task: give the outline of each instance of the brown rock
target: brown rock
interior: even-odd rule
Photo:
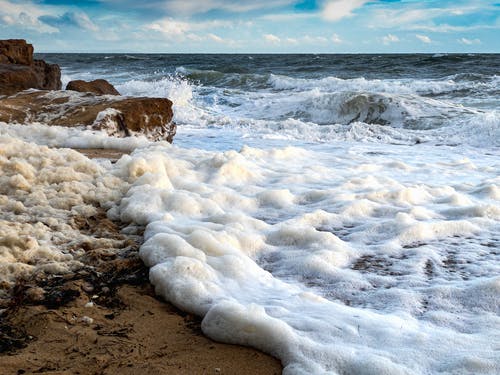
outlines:
[[[34,60],[34,69],[37,76],[38,82],[38,86],[33,88],[48,90],[59,90],[62,88],[61,77],[61,72],[59,66],[56,64],[48,64],[42,60]]]
[[[9,95],[24,90],[38,86],[38,81],[37,76],[33,69],[29,66],[24,65],[4,64],[0,64],[0,95]]]
[[[12,39],[8,40],[0,40],[0,63],[5,63],[25,65],[33,65],[33,47],[31,44],[27,44],[25,40],[19,39]]]
[[[60,77],[61,77],[60,68],[54,64],[48,64],[41,60],[33,60],[33,48],[31,44],[27,44],[25,40],[0,40],[0,95],[8,95],[31,88],[38,89],[56,90],[61,88],[61,84]]]
[[[67,90],[82,92],[88,92],[93,93],[97,95],[120,95],[120,93],[116,90],[114,86],[107,81],[103,79],[99,79],[92,81],[88,82],[81,80],[77,80],[71,81],[67,84],[66,89]]]
[[[172,142],[177,128],[173,120],[172,102],[165,98],[136,98],[116,96],[97,96],[93,94],[70,91],[35,91],[33,92],[23,92],[16,95],[0,99],[0,121],[21,123],[32,122],[41,122],[46,124],[71,127],[82,126],[98,130],[105,130],[108,134],[116,136],[128,136],[134,133],[143,134],[153,140],[165,140]]]

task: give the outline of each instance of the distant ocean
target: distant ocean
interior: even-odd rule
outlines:
[[[280,358],[288,374],[500,374],[500,55],[196,55],[40,54],[41,59],[61,65],[64,84],[73,79],[107,78],[123,95],[169,97],[173,102],[178,131],[173,146],[152,143],[135,150],[128,168],[143,168],[119,207],[113,209],[124,219],[147,225],[141,257],[151,269],[150,277],[158,293],[182,309],[203,316],[202,330],[215,340],[253,346]]]

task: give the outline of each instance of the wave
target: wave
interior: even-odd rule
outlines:
[[[449,97],[462,97],[473,94],[495,95],[498,90],[498,77],[494,75],[489,75],[477,73],[461,73],[433,79],[367,79],[363,77],[345,79],[333,76],[328,76],[320,78],[300,78],[277,74],[248,73],[246,69],[236,69],[232,67],[217,67],[213,69],[194,69],[181,66],[176,68],[176,72],[195,84],[218,87],[252,90],[268,90],[301,92],[313,89],[319,89],[326,92],[351,91],[402,94],[413,94],[432,97],[444,96]]]
[[[214,86],[231,88],[235,88],[255,90],[268,88],[269,74],[255,74],[238,72],[233,69],[208,70],[190,69],[183,67],[176,68],[176,73],[181,75],[188,80],[196,84],[207,86]]]
[[[457,74],[438,79],[377,79],[369,80],[362,77],[351,79],[343,79],[335,77],[326,77],[318,79],[293,78],[287,76],[271,75],[269,81],[270,86],[277,90],[286,90],[301,91],[316,88],[329,92],[354,90],[384,93],[413,94],[424,96],[450,95],[456,92],[481,92],[498,89],[498,77],[479,74]]]
[[[195,84],[180,73],[155,80],[132,80],[116,86],[124,95],[169,97],[174,103],[175,121],[188,133],[197,129],[218,128],[237,131],[246,139],[283,139],[316,142],[326,142],[334,140],[364,141],[403,144],[430,142],[445,144],[468,144],[476,146],[496,146],[500,137],[500,118],[497,111],[475,109],[443,100],[411,94],[353,91],[325,92],[319,88],[297,91],[292,96],[288,91],[268,90],[246,91],[227,87],[219,89]],[[228,75],[212,72],[218,78]],[[182,129],[177,136],[182,137]],[[197,74],[191,70],[189,74]]]
[[[286,92],[272,92],[248,93],[240,97],[227,112],[232,114],[270,120],[280,120],[291,118],[314,123],[319,125],[348,124],[355,122],[361,122],[415,130],[432,129],[449,125],[452,120],[458,116],[472,115],[480,111],[446,101],[423,97],[413,94],[400,94],[354,91],[324,92],[319,89],[312,89],[307,91],[296,92],[293,96]]]

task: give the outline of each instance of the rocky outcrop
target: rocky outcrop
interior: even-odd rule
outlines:
[[[137,98],[117,96],[99,96],[89,93],[81,93],[73,91],[27,91],[8,97],[0,98],[0,121],[11,123],[18,123],[39,122],[49,125],[72,127],[82,126],[92,129],[106,131],[109,135],[120,136],[128,136],[134,134],[143,134],[152,140],[166,140],[171,143],[176,131],[176,126],[173,120],[172,102],[165,98]]]
[[[0,40],[0,63],[12,64],[23,65],[33,65],[33,47],[31,44],[27,44],[25,40],[19,39],[13,39],[9,40]]]
[[[116,90],[114,86],[107,81],[103,79],[99,79],[92,81],[88,82],[81,80],[77,80],[71,81],[67,84],[66,89],[67,90],[82,92],[88,92],[93,93],[97,95],[120,95],[120,93]]]
[[[61,74],[59,66],[52,64],[48,64],[42,60],[33,60],[33,46],[24,40],[13,39],[11,40],[0,40],[0,95],[10,95],[30,88],[46,90],[57,90],[61,89]]]
[[[67,91],[23,91],[27,89],[52,90],[61,90],[61,72],[57,65],[48,64],[42,60],[33,60],[33,46],[20,39],[0,40],[0,121],[11,123],[41,122],[45,124],[71,127],[82,126],[97,130],[105,130],[109,135],[126,136],[137,133],[146,135],[150,139],[172,141],[177,128],[173,121],[172,102],[165,98],[139,98],[121,97],[118,91],[106,80],[101,79],[90,82],[80,81],[71,81],[67,87]]]

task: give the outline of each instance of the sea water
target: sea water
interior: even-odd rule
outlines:
[[[108,212],[108,216],[147,227],[140,252],[158,294],[182,309],[202,316],[203,333],[219,341],[253,346],[281,359],[286,374],[500,374],[500,55],[42,55],[48,61],[62,65],[63,80],[106,78],[124,95],[166,97],[173,101],[178,133],[172,145],[141,140],[116,141],[88,132],[73,135],[74,130],[50,130],[38,124],[27,127],[1,126],[1,132],[26,140],[59,145],[137,147],[134,152],[121,158],[115,165],[103,164],[106,172],[128,184],[127,192]]]

